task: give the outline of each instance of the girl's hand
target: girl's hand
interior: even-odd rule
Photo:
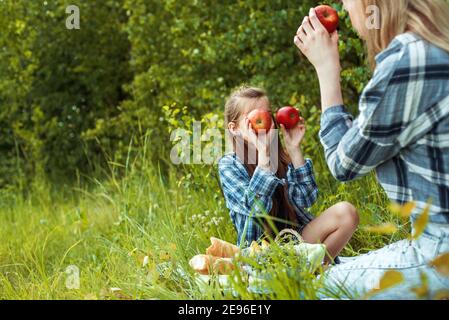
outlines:
[[[305,135],[306,129],[305,124],[305,120],[301,117],[300,116],[300,121],[297,126],[291,129],[286,129],[284,125],[280,124],[283,135],[286,148],[290,155],[291,157],[293,153],[299,151],[300,146]]]
[[[266,155],[269,155],[270,147],[272,142],[276,135],[275,127],[273,121],[271,127],[268,132],[259,132],[257,135],[255,131],[252,127],[251,123],[245,115],[244,124],[245,124],[241,131],[244,138],[254,146],[255,146],[259,153]]]
[[[324,75],[329,72],[336,71],[340,72],[340,61],[338,47],[338,33],[336,30],[331,36],[321,23],[316,15],[315,10],[311,8],[308,17],[305,17],[294,38],[294,43],[313,65],[319,74],[323,74]]]

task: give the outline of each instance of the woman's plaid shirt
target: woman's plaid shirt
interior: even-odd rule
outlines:
[[[444,224],[449,224],[449,53],[423,40],[413,33],[406,33],[396,37],[388,47],[376,57],[377,67],[373,77],[362,93],[359,105],[360,114],[356,120],[345,110],[344,106],[336,106],[328,109],[322,114],[320,137],[325,150],[328,165],[333,175],[340,181],[349,181],[365,175],[375,169],[378,178],[390,199],[401,204],[412,201],[416,202],[417,206],[412,215],[413,221],[423,211],[427,202],[431,201],[429,222]]]
[[[289,165],[286,178],[280,179],[274,174],[257,167],[252,177],[250,177],[244,165],[240,159],[235,153],[231,153],[224,156],[219,160],[218,165],[220,181],[227,207],[230,211],[230,215],[238,234],[237,244],[243,246],[247,246],[253,241],[259,240],[263,234],[263,229],[260,224],[258,217],[263,216],[271,210],[273,196],[277,187],[287,184],[288,190],[288,194],[290,202],[296,210],[300,225],[299,230],[314,218],[302,208],[312,207],[318,196],[318,191],[313,172],[313,166],[311,160],[307,159],[306,164],[302,167],[295,169],[292,164]]]

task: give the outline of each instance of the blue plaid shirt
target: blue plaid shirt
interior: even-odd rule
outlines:
[[[344,106],[335,106],[328,109],[322,114],[320,137],[325,150],[327,163],[332,173],[338,180],[349,181],[365,175],[375,169],[378,178],[390,199],[402,204],[413,200],[418,204],[412,215],[413,221],[422,212],[430,198],[432,204],[430,210],[430,222],[444,224],[449,224],[449,53],[425,41],[413,33],[405,33],[396,37],[388,47],[376,57],[377,67],[372,79],[362,93],[359,104],[360,114],[356,120],[346,111]]]
[[[302,208],[312,207],[318,197],[318,191],[313,172],[313,166],[311,160],[307,159],[305,165],[296,169],[291,163],[288,168],[286,178],[280,179],[273,173],[264,170],[258,167],[256,168],[252,177],[250,177],[243,163],[235,153],[231,153],[224,156],[219,160],[218,165],[220,181],[227,207],[230,211],[230,215],[238,234],[237,244],[241,246],[246,246],[252,242],[260,239],[264,233],[263,228],[260,224],[258,218],[270,212],[272,205],[272,199],[277,187],[287,184],[289,200],[292,205],[296,210],[299,223],[298,229],[300,230],[314,218]]]

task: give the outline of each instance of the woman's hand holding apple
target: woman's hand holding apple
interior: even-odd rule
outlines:
[[[337,30],[330,35],[326,29],[319,20],[313,7],[309,12],[309,16],[304,18],[302,25],[298,29],[294,39],[294,43],[313,65],[317,72],[320,84],[322,107],[323,112],[330,107],[343,104],[343,100],[341,90],[341,80],[340,76],[341,68],[338,47],[338,35]]]
[[[318,18],[314,9],[312,8],[308,14],[310,15],[305,17],[294,38],[294,43],[313,65],[318,73],[322,73],[327,74],[329,71],[334,72],[340,72],[340,60],[338,48],[338,32],[336,31],[330,35]]]

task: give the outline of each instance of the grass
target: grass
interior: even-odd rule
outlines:
[[[89,188],[76,187],[63,190],[53,190],[43,179],[36,181],[30,194],[25,196],[13,189],[3,189],[0,194],[0,239],[0,299],[216,299],[237,297],[229,293],[223,295],[219,289],[212,287],[205,292],[201,291],[189,272],[185,279],[176,273],[178,266],[189,271],[188,261],[193,255],[203,252],[209,243],[209,237],[213,236],[235,242],[236,236],[216,180],[216,169],[212,167],[191,167],[188,174],[176,167],[171,168],[169,177],[163,177],[157,168],[147,163],[143,153],[124,164],[111,163],[110,173],[104,181],[93,180]],[[319,158],[314,160],[318,182],[321,187],[321,198],[312,210],[316,214],[336,202],[343,200],[352,201],[360,210],[362,226],[397,220],[386,211],[386,199],[372,176],[350,184],[336,184],[326,171],[323,159]],[[277,255],[271,265],[274,276],[269,285],[276,294],[263,297],[246,292],[244,283],[236,283],[237,292],[241,298],[315,299],[320,284],[312,274],[303,271],[294,277],[288,276],[277,268],[280,264],[299,267],[297,261]],[[368,233],[360,228],[342,255],[354,255],[374,249],[405,236],[405,229],[389,237]],[[79,289],[68,289],[66,285],[70,277],[68,266],[76,266],[80,272]]]
[[[321,283],[296,258],[275,250],[266,268],[273,277],[267,285],[273,294],[260,295],[248,293],[245,282],[239,281],[234,282],[234,292],[225,292],[213,286],[201,291],[187,263],[192,256],[204,252],[213,236],[232,242],[236,242],[236,235],[220,190],[216,166],[194,165],[178,167],[166,162],[168,174],[162,174],[160,168],[151,164],[148,156],[149,144],[145,138],[140,146],[130,147],[129,155],[123,163],[110,160],[108,171],[100,181],[91,177],[88,186],[79,184],[72,187],[55,187],[42,178],[35,178],[33,184],[27,188],[27,195],[19,188],[0,189],[0,275],[0,299],[217,299],[228,298],[261,299],[316,299]],[[387,210],[388,200],[372,175],[348,184],[337,183],[328,170],[316,137],[319,113],[307,115],[310,140],[305,142],[303,148],[307,156],[313,159],[316,178],[320,189],[320,198],[311,211],[316,215],[339,201],[349,201],[358,208],[362,224],[342,255],[351,256],[367,252],[407,236],[409,226]],[[390,222],[400,225],[399,230],[390,236],[367,232],[363,227]],[[80,276],[78,289],[70,289],[73,278],[71,271],[75,267]],[[300,270],[297,274],[285,273],[284,268]],[[177,274],[180,267],[188,273],[183,276]]]

